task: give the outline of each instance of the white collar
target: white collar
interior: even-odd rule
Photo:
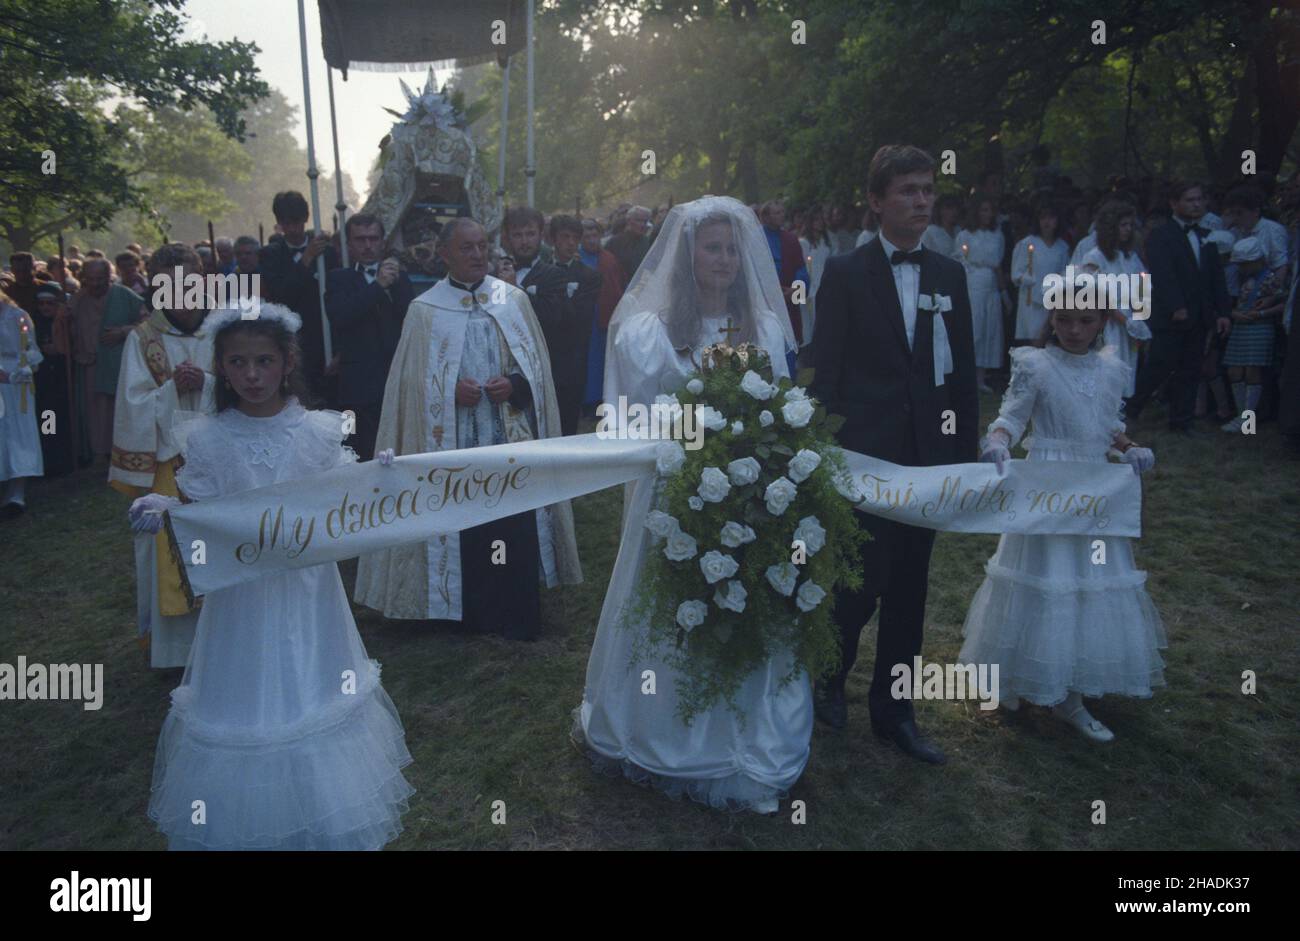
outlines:
[[[445,278],[419,296],[416,300],[440,309],[465,312],[472,308],[469,292],[451,285],[449,278]],[[511,292],[516,290],[493,276],[486,274],[475,295],[480,306],[486,309],[498,308],[503,305],[494,304],[492,300],[494,293],[500,290],[495,288],[495,284],[502,283],[505,289],[505,297],[509,297]]]

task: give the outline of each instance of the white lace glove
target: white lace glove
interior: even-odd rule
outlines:
[[[133,532],[140,534],[156,534],[163,526],[162,513],[173,507],[180,505],[181,501],[176,498],[160,494],[150,493],[135,499],[128,512],[128,518]]]
[[[393,462],[395,455],[394,449],[390,448],[379,451],[374,458],[383,466],[391,466]]]
[[[33,370],[29,367],[19,367],[10,374],[10,382],[16,384],[29,384],[33,382]]]
[[[982,462],[994,463],[1000,476],[1004,476],[1006,471],[1006,465],[1012,458],[1006,440],[1002,435],[995,434],[986,437],[983,443],[980,458]]]
[[[1142,447],[1130,447],[1121,455],[1121,461],[1131,466],[1136,474],[1140,475],[1153,467],[1155,463],[1154,453],[1151,449]]]

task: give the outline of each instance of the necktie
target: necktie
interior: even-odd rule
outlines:
[[[921,265],[923,254],[923,249],[917,249],[910,252],[906,252],[902,250],[895,250],[890,257],[890,261],[892,265],[896,265],[906,263]]]

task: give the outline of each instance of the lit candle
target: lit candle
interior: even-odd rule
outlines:
[[[1033,269],[1034,245],[1031,240],[1027,246],[1027,275],[1032,279]],[[1032,293],[1031,282],[1027,282],[1025,288],[1025,302],[1026,306],[1030,306],[1032,299]]]
[[[27,353],[29,345],[28,325],[25,316],[21,321],[21,342],[20,359],[19,364],[21,368],[27,368],[28,364],[28,358]],[[21,383],[20,400],[20,410],[24,415],[27,411],[27,405],[28,383]]]
[[[962,243],[962,250],[964,259],[968,260],[969,256],[969,245],[966,243]]]

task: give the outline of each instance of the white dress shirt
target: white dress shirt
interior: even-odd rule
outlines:
[[[1201,261],[1201,244],[1200,239],[1194,229],[1188,228],[1185,232],[1185,236],[1191,246],[1194,257],[1199,268]],[[1175,215],[1174,219],[1181,226],[1193,225],[1200,226],[1200,220],[1190,221]]]
[[[913,347],[914,343],[919,287],[920,265],[908,262],[896,264],[890,264],[897,293],[902,311],[909,350]],[[887,263],[897,249],[882,233],[877,236],[884,251]],[[918,242],[915,250],[920,250],[921,246]]]

